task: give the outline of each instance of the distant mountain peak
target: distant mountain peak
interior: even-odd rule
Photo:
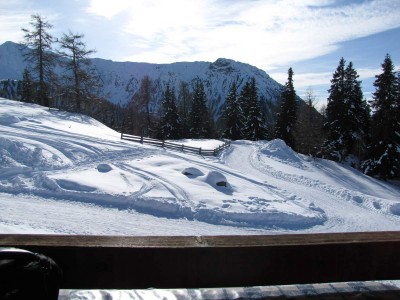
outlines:
[[[233,60],[224,58],[220,58],[215,61],[215,62],[210,64],[209,69],[212,70],[219,71],[227,73],[231,72],[240,71],[236,68],[235,63],[237,63]]]
[[[165,87],[168,83],[178,91],[180,83],[184,81],[192,85],[195,80],[200,79],[204,82],[209,106],[215,117],[221,116],[223,105],[231,84],[236,81],[239,91],[244,83],[254,77],[257,83],[259,96],[273,102],[277,100],[282,90],[282,86],[270,77],[266,72],[251,65],[226,58],[219,58],[214,62],[179,62],[168,64],[160,64],[125,62],[116,62],[98,58],[93,58],[91,63],[96,69],[103,83],[103,97],[115,103],[126,104],[139,89],[141,80],[147,74],[155,84],[155,92],[152,105],[155,109],[160,105]],[[22,74],[26,64],[22,55],[23,47],[19,44],[12,42],[6,42],[0,46],[0,79],[22,79]]]

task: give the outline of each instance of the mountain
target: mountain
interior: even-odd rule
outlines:
[[[215,62],[179,62],[168,64],[159,64],[128,62],[116,62],[98,58],[93,58],[91,63],[97,71],[103,84],[104,97],[114,103],[126,104],[139,89],[142,78],[147,74],[154,83],[155,93],[153,106],[154,110],[161,104],[163,90],[168,83],[178,91],[180,82],[184,81],[192,85],[197,78],[203,80],[209,104],[215,117],[220,115],[222,106],[228,93],[229,87],[233,81],[237,81],[239,89],[250,78],[255,77],[257,84],[259,96],[268,101],[276,102],[282,90],[282,86],[270,77],[266,72],[251,65],[219,57]],[[22,79],[22,74],[26,64],[23,58],[22,51],[27,51],[24,47],[11,41],[0,45],[0,79]]]
[[[26,64],[22,55],[25,48],[24,46],[11,42],[6,42],[0,46],[0,80],[9,79],[15,80],[18,79],[22,79],[22,75],[23,71],[26,66]]]

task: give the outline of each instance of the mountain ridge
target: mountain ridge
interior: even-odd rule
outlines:
[[[178,91],[180,82],[185,81],[192,87],[196,79],[201,79],[204,84],[209,106],[215,118],[220,116],[229,88],[233,81],[236,81],[239,91],[250,78],[255,77],[260,98],[276,103],[280,96],[283,86],[270,77],[266,72],[251,65],[225,58],[220,58],[213,62],[198,61],[192,62],[176,62],[168,64],[158,64],[126,61],[122,62],[99,58],[91,58],[92,66],[96,69],[103,84],[103,97],[114,103],[124,105],[130,101],[135,93],[139,90],[141,79],[147,75],[154,83],[153,109],[157,109],[161,103],[164,90],[168,83]],[[0,46],[0,79],[7,79],[20,80],[24,69],[27,65],[22,56],[23,47],[19,44],[12,42],[6,42]],[[62,71],[57,69],[56,74]]]

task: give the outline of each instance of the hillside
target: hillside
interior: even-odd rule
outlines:
[[[278,98],[283,87],[274,80],[265,72],[253,66],[227,59],[221,58],[213,62],[180,62],[169,64],[158,64],[131,62],[117,62],[96,58],[91,60],[93,66],[97,71],[103,84],[103,96],[114,103],[126,104],[140,87],[141,80],[146,74],[154,81],[155,94],[152,108],[157,109],[161,103],[162,95],[168,82],[178,92],[180,82],[185,81],[192,85],[197,78],[203,80],[209,104],[215,116],[220,116],[221,107],[224,102],[230,86],[233,81],[237,81],[240,90],[242,85],[252,77],[256,78],[259,96],[274,103]],[[10,41],[0,45],[0,79],[22,79],[22,74],[26,64],[23,59],[22,51],[28,51],[19,45]],[[55,71],[61,73],[60,68]]]
[[[350,168],[331,161],[311,158],[294,152],[280,140],[252,142],[248,141],[237,141],[217,158],[213,158],[148,146],[121,140],[119,133],[88,117],[45,108],[35,105],[0,99],[0,232],[85,234],[150,235],[172,235],[258,234],[263,233],[363,231],[396,230],[400,225],[400,187],[370,178]],[[183,143],[202,143],[203,148],[213,148],[219,141],[193,141],[187,140]],[[217,185],[221,180],[227,182],[226,186]]]

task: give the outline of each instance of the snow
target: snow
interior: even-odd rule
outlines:
[[[349,167],[328,160],[316,159],[296,153],[281,140],[252,142],[248,141],[236,141],[217,157],[204,157],[199,155],[144,145],[122,140],[119,133],[88,117],[4,99],[0,99],[0,233],[37,233],[107,235],[213,235],[236,234],[277,234],[288,233],[399,230],[400,226],[400,187],[368,177]],[[176,142],[205,149],[212,149],[222,144],[220,140],[181,140]]]
[[[224,142],[220,140],[210,139],[182,139],[180,140],[170,140],[167,142],[171,142],[177,144],[191,147],[200,148],[200,147],[205,150],[212,150],[221,146],[225,143]]]

